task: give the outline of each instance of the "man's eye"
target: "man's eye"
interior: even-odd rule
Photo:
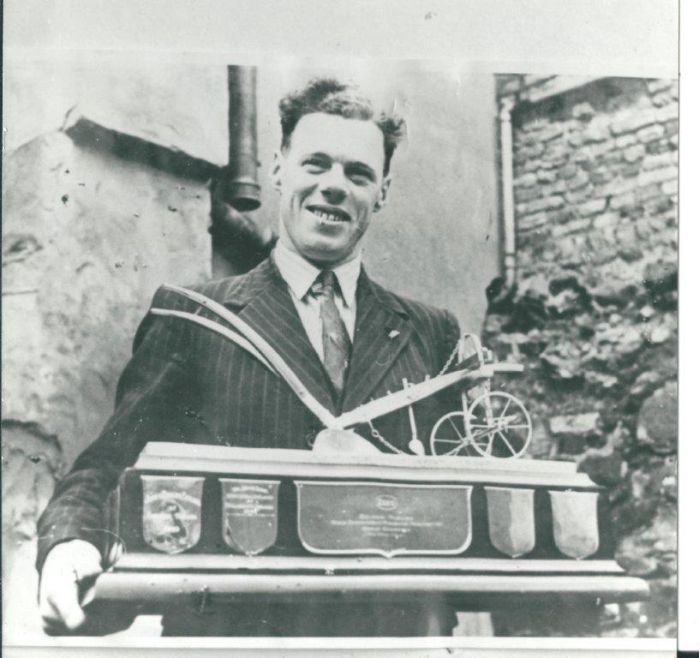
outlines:
[[[369,184],[372,180],[371,176],[367,173],[363,171],[352,171],[347,174],[349,179],[354,183],[358,185],[365,185]]]
[[[314,173],[324,170],[325,164],[321,160],[313,159],[303,161],[303,165],[305,169]]]

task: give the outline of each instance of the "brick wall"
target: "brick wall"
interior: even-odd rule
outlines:
[[[483,338],[503,358],[518,359],[528,367],[524,376],[504,383],[507,388],[523,397],[532,413],[535,429],[531,451],[533,457],[573,460],[598,483],[607,486],[617,532],[617,559],[632,574],[648,579],[652,592],[650,601],[609,611],[599,631],[606,636],[675,636],[676,600],[677,213],[678,83],[672,80],[610,79],[584,80],[582,85],[562,77],[499,76],[499,97],[513,97],[514,181],[518,275],[517,289],[498,293],[498,285],[491,286],[492,298]],[[506,632],[528,633],[527,620],[513,620]]]

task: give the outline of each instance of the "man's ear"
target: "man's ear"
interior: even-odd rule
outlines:
[[[375,203],[374,208],[374,212],[377,212],[382,209],[386,202],[387,201],[388,193],[391,183],[391,177],[392,176],[388,175],[383,177],[380,189],[379,197]]]
[[[282,183],[282,170],[284,158],[283,154],[279,151],[276,151],[273,156],[273,163],[270,172],[270,176],[274,189],[280,192]]]

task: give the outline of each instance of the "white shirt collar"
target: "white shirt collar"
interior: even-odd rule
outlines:
[[[301,301],[317,278],[321,270],[309,262],[299,254],[284,246],[279,239],[272,252],[272,257],[283,278],[296,298]],[[354,258],[332,269],[338,280],[345,305],[350,306],[354,304],[358,278],[361,268],[361,253]]]

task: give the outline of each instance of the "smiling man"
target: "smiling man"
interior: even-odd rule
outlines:
[[[347,85],[322,78],[280,101],[282,141],[272,172],[273,183],[280,195],[279,240],[270,258],[247,274],[208,283],[197,291],[227,307],[271,345],[321,406],[336,415],[442,370],[460,335],[453,315],[392,294],[370,279],[363,266],[361,248],[364,236],[388,198],[391,157],[404,132],[403,120],[388,115],[376,116],[371,104]],[[103,562],[99,551],[105,530],[104,503],[122,471],[135,461],[146,442],[159,440],[263,448],[309,449],[323,426],[284,381],[276,376],[247,351],[218,333],[178,318],[148,314],[136,334],[133,355],[119,382],[115,412],[96,441],[81,454],[69,474],[59,485],[39,523],[40,605],[47,631],[79,630],[86,618],[78,600],[82,588],[102,570]],[[222,605],[173,608],[163,619],[164,635],[414,635],[449,634],[455,617],[441,602],[417,600],[404,607],[338,604],[331,610],[314,606],[286,606],[272,602],[264,606]],[[432,424],[442,413],[441,400],[435,396],[416,405],[417,426],[412,427],[405,411],[378,418],[373,427],[359,426],[353,429],[379,449],[409,452],[410,439],[426,441]],[[154,295],[154,308],[208,314],[188,299],[162,288]]]

